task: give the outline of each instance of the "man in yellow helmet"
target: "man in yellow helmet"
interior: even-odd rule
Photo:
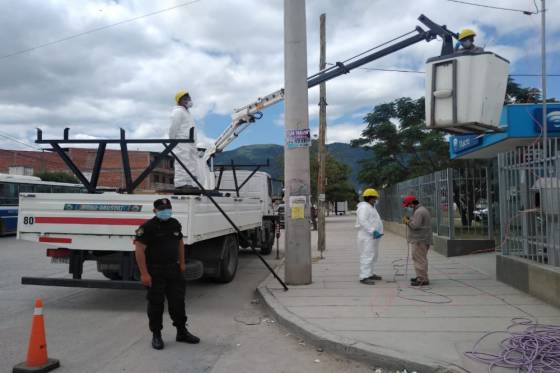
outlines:
[[[175,98],[176,105],[173,110],[171,116],[171,125],[169,131],[169,139],[184,139],[189,138],[191,129],[194,129],[194,143],[182,143],[177,146],[174,151],[177,156],[197,179],[206,189],[214,189],[214,178],[197,149],[197,132],[195,128],[195,122],[190,110],[193,105],[191,97],[187,91],[181,90],[176,93]],[[197,184],[191,178],[181,165],[175,162],[174,172],[175,170],[174,182],[175,188],[179,188],[187,191],[193,188],[198,188]]]
[[[361,283],[370,285],[374,285],[376,280],[381,280],[382,278],[374,273],[374,266],[378,259],[380,238],[383,236],[383,226],[382,221],[375,207],[376,202],[379,197],[379,193],[374,189],[368,188],[362,194],[364,201],[358,204],[357,212],[356,227],[358,230],[357,241],[357,245],[360,252],[360,271],[359,278]]]
[[[457,43],[455,49],[455,53],[479,53],[484,52],[484,49],[474,45],[474,39],[476,35],[475,31],[471,29],[463,29],[459,34]]]

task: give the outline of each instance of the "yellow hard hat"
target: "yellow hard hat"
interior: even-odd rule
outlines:
[[[476,36],[476,34],[474,30],[470,29],[463,29],[459,34],[459,40],[462,40],[468,37],[475,36]]]
[[[184,90],[181,90],[176,93],[175,98],[176,103],[179,104],[180,99],[184,96],[189,94],[188,92]]]
[[[372,188],[367,188],[369,189],[365,189],[363,193],[363,197],[374,197],[379,198],[379,194],[377,190]]]

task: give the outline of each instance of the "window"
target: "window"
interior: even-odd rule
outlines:
[[[6,183],[0,182],[0,205],[18,206],[18,185],[13,183]]]

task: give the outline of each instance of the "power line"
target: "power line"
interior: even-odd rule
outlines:
[[[359,69],[371,71],[376,71],[395,72],[410,73],[421,74],[425,74],[425,71],[417,70],[402,69],[380,68],[373,68],[361,67],[357,69]],[[521,73],[517,74],[509,74],[510,76],[527,77],[539,77],[542,75],[540,74],[536,74]],[[545,76],[550,77],[560,77],[560,74],[548,74]],[[326,63],[329,65],[335,65],[332,63]]]
[[[519,9],[500,7],[483,4],[464,1],[458,0],[448,0],[446,1],[462,4],[481,7],[498,10],[513,11],[522,13],[526,15],[535,15],[539,13],[539,10],[536,4],[535,0],[533,0],[535,6],[536,12]]]
[[[41,148],[37,147],[20,140],[16,138],[6,134],[3,131],[2,133],[1,131],[0,136],[4,138],[23,145],[33,149],[36,150],[42,150]]]
[[[103,26],[79,33],[46,43],[0,56],[0,60],[7,59],[7,58],[23,54],[39,49],[77,38],[86,35],[94,33],[118,26],[124,24],[133,22],[141,19],[166,12],[190,5],[201,1],[203,0],[193,0],[188,2],[183,3],[167,8],[155,11],[139,16],[131,18],[111,24]]]

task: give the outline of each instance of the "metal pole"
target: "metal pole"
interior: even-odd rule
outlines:
[[[546,31],[545,0],[541,0],[541,57],[542,67],[541,71],[542,97],[543,137],[544,145],[545,173],[544,177],[547,177],[546,172],[546,160],[548,157],[547,151],[548,149],[548,139],[547,116],[547,104],[546,100],[547,96],[546,73]]]
[[[325,221],[325,202],[326,198],[325,193],[326,161],[326,111],[326,82],[320,83],[319,116],[319,159],[318,182],[317,188],[318,200],[318,249],[321,254],[321,259],[326,248]],[[326,17],[325,13],[320,15],[320,63],[319,69],[323,71],[326,67],[326,31],[325,33]]]
[[[285,89],[285,116],[286,138],[285,153],[286,209],[285,279],[288,284],[296,285],[311,284],[311,238],[309,221],[310,211],[310,172],[309,145],[310,139],[305,137],[309,134],[308,113],[307,53],[305,0],[284,0],[284,51]]]

